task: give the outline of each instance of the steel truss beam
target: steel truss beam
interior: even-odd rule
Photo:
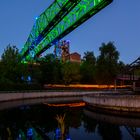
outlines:
[[[36,21],[26,42],[23,49],[22,48],[21,55],[24,56],[31,50],[38,45],[40,41],[44,38],[46,34],[50,32],[63,18],[64,17],[75,7],[80,0],[75,0],[75,2],[71,2],[68,0],[56,0],[58,1],[54,1],[54,3],[49,6],[49,8],[38,17],[37,16]]]
[[[139,69],[140,67],[140,58],[139,56],[136,60],[129,65],[129,71],[131,71],[135,69]]]
[[[75,0],[74,2],[69,0],[57,0],[43,13],[40,16],[37,20],[29,36],[29,37],[22,50],[21,55],[24,56],[27,61],[29,61],[42,53],[50,47],[51,47],[53,42],[55,42],[59,40],[76,28],[80,25],[85,21],[105,7],[110,4],[113,0]],[[51,13],[52,11],[52,15],[48,15]]]

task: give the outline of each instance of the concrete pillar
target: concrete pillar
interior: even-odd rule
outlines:
[[[136,84],[134,80],[133,82],[133,91],[137,90],[136,89]]]
[[[114,89],[116,92],[116,83],[117,83],[115,78],[114,83]]]

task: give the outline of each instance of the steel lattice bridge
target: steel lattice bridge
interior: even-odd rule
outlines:
[[[36,18],[36,21],[23,48],[21,51],[21,54],[23,61],[27,61],[34,60],[38,57],[55,43],[61,39],[66,35],[76,28],[88,19],[97,13],[102,9],[111,3],[114,0],[55,0],[40,16]]]
[[[140,58],[139,56],[136,60],[129,65],[129,71],[131,71],[131,70],[140,68]]]

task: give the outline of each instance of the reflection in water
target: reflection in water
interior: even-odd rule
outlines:
[[[87,140],[136,140],[140,139],[140,127],[139,118],[133,119],[135,118],[126,118],[102,114],[88,110],[84,107],[57,107],[53,107],[42,104],[37,105],[26,105],[18,107],[12,109],[0,111],[0,140]]]
[[[106,123],[99,123],[98,127],[98,131],[99,135],[101,135],[103,139],[104,140],[122,140],[122,137],[121,132],[119,126]]]
[[[63,115],[56,115],[56,119],[58,122],[58,128],[56,130],[56,137],[58,137],[58,139],[61,138],[61,140],[64,140],[65,136],[65,123],[64,118],[65,120],[65,114]],[[59,131],[59,129],[60,129],[60,130]]]
[[[69,135],[69,128],[66,128],[65,123],[65,118],[66,114],[58,115],[57,113],[56,118],[56,119],[58,123],[58,128],[56,128],[55,135],[55,140],[71,140],[70,136]]]
[[[85,109],[84,110],[84,114],[89,117],[95,120],[97,120],[101,122],[112,123],[110,124],[119,125],[129,126],[136,127],[140,127],[140,120],[139,118],[135,118],[129,117],[129,115],[128,113],[128,117],[120,116],[114,115],[116,116],[108,114],[103,114],[93,111]]]
[[[132,118],[126,117],[128,118],[121,116],[114,116],[106,114],[103,114],[89,110],[84,110],[84,114],[93,119],[94,120],[98,121],[98,133],[102,136],[103,140],[122,140],[122,133],[120,129],[120,126],[124,126],[124,127],[131,137],[131,139],[138,140],[140,140],[140,133],[139,129],[140,125],[140,119],[138,118]]]

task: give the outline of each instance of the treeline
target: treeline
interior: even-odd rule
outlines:
[[[60,60],[56,59],[54,55],[52,54],[48,54],[35,63],[32,62],[28,63],[21,63],[21,58],[20,54],[18,50],[15,46],[8,45],[4,51],[4,52],[1,57],[0,66],[0,89],[8,90],[11,89],[36,89],[41,88],[45,84],[66,84],[64,85],[80,83],[83,84],[113,84],[116,77],[120,71],[125,65],[121,62],[119,60],[119,52],[117,51],[115,46],[113,42],[108,42],[107,44],[103,43],[99,48],[99,52],[100,52],[98,57],[95,57],[94,52],[88,52],[90,51],[85,52],[83,57],[81,63],[65,62],[61,62]]]

